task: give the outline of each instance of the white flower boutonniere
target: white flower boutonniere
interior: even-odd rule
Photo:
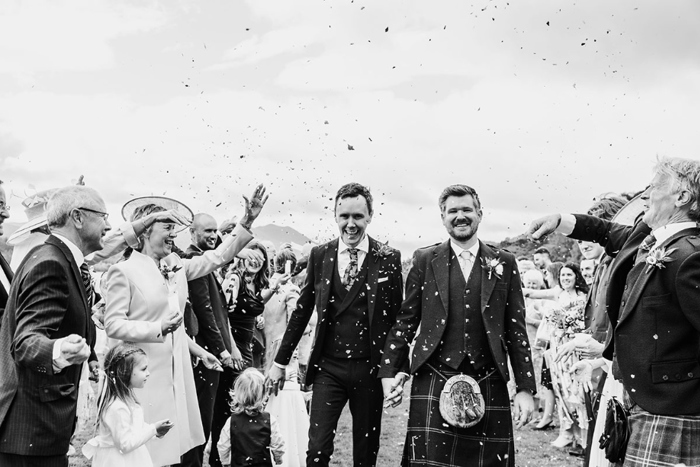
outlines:
[[[650,273],[655,267],[660,269],[665,268],[665,264],[673,261],[674,260],[670,255],[677,250],[674,248],[667,250],[663,247],[659,247],[649,253],[646,257],[645,261],[647,265],[646,273]]]
[[[389,256],[394,253],[393,252],[393,248],[389,246],[388,242],[386,243],[377,242],[377,246],[376,247],[373,251],[377,257],[382,257]]]
[[[178,265],[170,266],[165,264],[161,264],[159,268],[160,271],[166,281],[170,282],[170,280],[174,278],[176,273],[183,267]]]
[[[489,281],[491,278],[492,274],[495,274],[496,278],[501,279],[503,272],[503,264],[505,264],[498,259],[500,258],[490,258],[490,259],[482,257],[482,266],[488,274]]]

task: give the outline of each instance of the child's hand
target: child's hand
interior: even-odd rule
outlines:
[[[273,454],[274,460],[276,465],[281,465],[283,462],[283,456],[278,456]]]
[[[161,438],[169,432],[169,431],[174,425],[169,419],[165,419],[155,423],[156,433],[157,438]]]

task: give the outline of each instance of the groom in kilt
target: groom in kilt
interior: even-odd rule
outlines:
[[[406,283],[406,296],[394,326],[387,337],[380,371],[386,404],[395,406],[400,403],[407,374],[400,372],[408,360],[411,341],[415,340],[410,368],[413,376],[408,425],[403,458],[403,466],[514,466],[513,426],[507,382],[510,377],[507,361],[510,357],[517,389],[514,406],[518,427],[528,421],[534,409],[533,397],[535,382],[525,323],[525,307],[515,257],[506,251],[498,250],[479,241],[476,234],[482,217],[480,200],[475,190],[467,185],[451,185],[443,191],[439,199],[442,221],[450,237],[446,242],[417,250]],[[477,384],[486,406],[482,419],[466,428],[444,418],[440,409],[440,397],[447,380],[456,375],[469,375]]]

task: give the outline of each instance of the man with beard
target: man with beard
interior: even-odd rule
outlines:
[[[328,466],[331,457],[336,426],[344,406],[349,402],[353,423],[353,466],[375,466],[379,445],[383,399],[382,386],[377,374],[387,333],[394,323],[401,304],[403,288],[400,253],[368,236],[365,231],[373,216],[372,197],[368,188],[356,183],[350,183],[340,188],[335,198],[335,218],[341,237],[312,248],[308,262],[307,276],[268,377],[275,390],[283,382],[285,370],[316,308],[318,319],[313,348],[308,364],[305,384],[313,384],[313,394],[310,411],[309,444],[307,454],[307,466]]]
[[[480,201],[475,189],[465,185],[451,185],[438,197],[442,220],[450,239],[442,243],[416,250],[406,284],[406,296],[396,323],[387,337],[380,372],[387,405],[398,406],[402,397],[402,386],[408,376],[401,371],[408,362],[410,346],[414,342],[411,369],[413,376],[410,410],[403,459],[403,466],[514,466],[514,445],[509,393],[506,384],[510,378],[507,359],[511,361],[517,390],[514,406],[517,428],[527,423],[534,409],[533,394],[536,388],[525,322],[525,306],[515,257],[507,251],[498,250],[479,241],[476,233],[483,216]],[[483,396],[486,408],[481,419],[465,410],[473,426],[462,427],[443,416],[440,397],[448,379],[456,375],[466,375],[473,378]],[[453,406],[462,409],[464,403]],[[414,338],[420,325],[420,334]]]

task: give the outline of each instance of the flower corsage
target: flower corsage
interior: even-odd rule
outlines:
[[[503,272],[503,265],[504,263],[499,260],[499,258],[482,258],[482,266],[488,274],[488,279],[490,280],[493,273],[499,280],[502,276]]]
[[[665,263],[671,263],[674,259],[670,256],[677,248],[672,248],[668,250],[662,247],[659,247],[649,253],[646,257],[645,261],[647,265],[646,273],[650,273],[655,267],[661,269],[665,268]]]

